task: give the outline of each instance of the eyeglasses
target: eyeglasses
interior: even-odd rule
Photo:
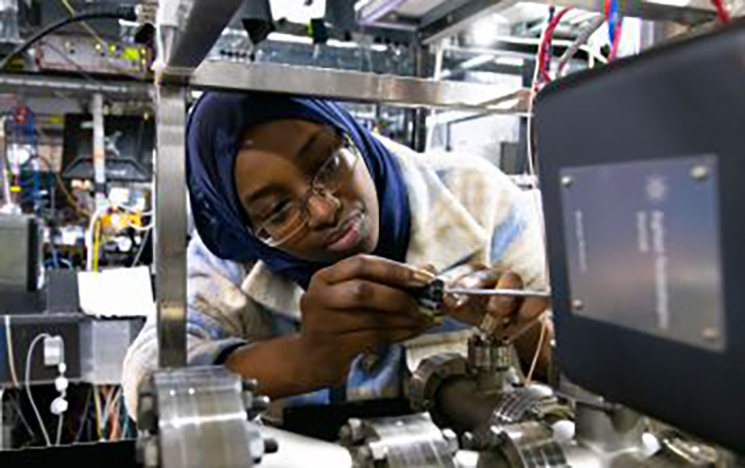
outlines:
[[[270,215],[265,219],[259,222],[252,232],[259,239],[271,247],[275,247],[286,242],[307,226],[309,217],[308,204],[311,197],[317,195],[326,198],[337,193],[351,177],[360,158],[360,152],[348,136],[334,132],[335,138],[340,140],[334,147],[335,149],[324,161],[318,169],[309,179],[309,188],[301,197],[279,202],[271,211]]]

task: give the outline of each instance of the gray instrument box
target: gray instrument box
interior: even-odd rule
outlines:
[[[535,121],[560,366],[570,380],[594,392],[745,454],[745,372],[745,189],[745,61],[745,22],[739,19],[712,33],[656,48],[632,58],[553,82],[538,95]]]

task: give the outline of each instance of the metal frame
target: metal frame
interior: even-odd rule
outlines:
[[[370,101],[416,107],[447,108],[516,115],[521,112],[521,93],[501,93],[488,85],[385,75],[264,63],[258,64],[212,61],[199,64],[218,36],[231,10],[237,8],[238,0],[232,0],[218,10],[207,14],[213,3],[206,0],[194,0],[195,7],[182,29],[178,18],[169,18],[161,29],[162,54],[166,59],[167,66],[157,78],[161,84],[158,95],[158,148],[156,198],[157,279],[159,356],[160,367],[178,367],[186,364],[186,267],[185,254],[186,182],[184,150],[185,138],[186,89],[255,90],[269,92],[300,94],[344,100]],[[517,4],[520,0],[455,0],[436,7],[419,22],[418,38],[426,45],[461,31],[479,18]],[[625,14],[650,19],[664,19],[688,22],[704,21],[713,17],[713,13],[703,7],[705,0],[692,0],[694,8],[683,8],[654,4],[647,1],[625,1]],[[560,6],[572,4],[580,8],[597,11],[603,3],[598,0],[551,0],[552,4]],[[519,104],[505,108],[511,98]],[[203,13],[208,24],[201,24]],[[396,0],[380,3],[394,5]]]
[[[515,114],[523,109],[498,107],[494,103],[503,103],[505,94],[488,85],[471,83],[442,81],[357,72],[273,64],[247,64],[234,62],[208,61],[199,66],[188,84],[193,89],[247,90],[299,94],[343,100],[370,101],[408,106],[419,106],[486,111],[497,113]]]
[[[13,92],[22,91],[26,93],[55,91],[86,96],[96,92],[109,96],[134,97],[152,99],[152,85],[144,82],[126,81],[97,81],[79,78],[56,76],[46,76],[34,73],[0,73],[0,91],[9,91]]]
[[[418,30],[419,40],[425,44],[431,44],[462,31],[480,19],[491,14],[505,10],[525,0],[459,0],[461,1],[446,2],[422,17]],[[624,7],[623,11],[624,15],[657,21],[674,21],[693,24],[712,20],[715,16],[708,3],[700,0],[690,0],[688,6],[683,7],[659,4],[647,0],[623,1]],[[535,3],[544,3],[559,7],[564,6],[571,6],[590,11],[601,11],[603,2],[599,0],[530,0]]]
[[[186,88],[159,87],[157,95],[157,139],[155,204],[156,282],[158,322],[159,364],[161,368],[186,366],[186,203],[185,137],[186,113]]]

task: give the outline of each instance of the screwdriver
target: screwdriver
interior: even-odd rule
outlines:
[[[413,295],[420,305],[426,309],[436,312],[442,311],[444,304],[444,298],[445,294],[452,295],[500,296],[550,298],[550,291],[528,290],[504,289],[479,289],[457,288],[446,288],[443,280],[436,279],[429,284],[423,287],[410,289],[409,292]]]

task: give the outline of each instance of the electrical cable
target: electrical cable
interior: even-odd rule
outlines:
[[[532,380],[537,364],[539,358],[543,347],[543,343],[545,339],[546,331],[548,327],[548,321],[543,318],[541,325],[541,330],[537,345],[536,351],[533,357],[529,371],[526,377],[526,386],[531,384]]]
[[[94,225],[94,232],[93,249],[91,267],[91,271],[98,271],[98,267],[100,250],[100,242],[102,226],[102,222],[99,222]]]
[[[580,47],[586,43],[589,39],[605,22],[605,19],[601,14],[592,19],[580,33],[576,39],[560,58],[557,64],[557,76],[563,76],[563,70],[580,49]]]
[[[14,407],[16,413],[30,436],[34,438],[36,434],[32,429],[30,425],[24,416],[22,411],[18,402],[18,396],[14,399],[9,400]]]
[[[621,18],[617,21],[615,29],[614,38],[609,56],[609,62],[613,61],[616,59],[618,52],[622,34],[623,18]]]
[[[716,10],[719,21],[724,22],[728,22],[731,20],[731,16],[728,10],[724,4],[723,0],[711,0]]]
[[[94,402],[94,417],[95,415],[97,434],[100,441],[102,439],[101,414],[101,408],[98,390],[94,384],[93,388]]]
[[[4,315],[5,328],[6,338],[6,344],[9,367],[10,372],[13,383],[16,388],[20,388],[20,385],[17,376],[15,368],[15,363],[14,352],[12,344],[12,340],[11,321],[10,315]]]
[[[58,420],[57,432],[55,441],[55,445],[58,446],[60,445],[61,441],[62,430],[64,417],[64,413],[63,413],[59,415]]]
[[[538,63],[542,53],[541,48],[539,46],[538,56],[535,62],[534,72],[531,83],[529,100],[528,105],[526,137],[529,181],[533,189],[531,195],[536,215],[539,221],[542,244],[544,251],[544,267],[546,278],[546,283],[550,284],[546,235],[545,220],[541,213],[541,207],[539,199],[539,190],[537,172],[534,162],[533,139],[533,132],[532,128],[533,124],[534,104],[535,95],[539,84],[540,74]],[[543,323],[541,332],[532,361],[531,370],[528,375],[527,382],[530,382],[535,367],[541,352],[543,345],[546,323],[544,316],[547,311],[544,310],[535,320],[542,320]],[[551,21],[548,21],[541,34],[541,44],[546,42]],[[560,14],[565,13],[569,9],[565,9]]]
[[[551,82],[551,78],[548,73],[549,53],[551,44],[555,31],[562,19],[573,7],[569,6],[564,8],[557,14],[551,18],[545,30],[539,46],[538,55],[539,78],[540,78],[547,82]]]
[[[106,10],[82,12],[71,17],[61,19],[47,25],[35,33],[28,39],[14,49],[0,61],[0,71],[4,70],[12,58],[26,51],[40,39],[68,25],[78,22],[90,20],[111,19],[119,19],[132,21],[136,21],[137,17],[133,7],[116,7]]]
[[[105,47],[105,43],[101,37],[85,22],[81,22],[81,26],[83,26],[89,33],[99,44],[101,47]],[[75,10],[70,4],[68,0],[60,0],[60,2],[69,12],[73,16],[77,14]]]
[[[152,229],[148,229],[145,233],[142,238],[141,243],[132,263],[131,267],[136,267],[145,249],[151,233]]]
[[[80,438],[88,420],[88,412],[89,414],[91,400],[93,399],[93,390],[91,390],[87,398],[86,397],[86,402],[83,410],[79,428],[73,439],[75,443],[79,442]]]
[[[26,357],[25,380],[25,384],[26,392],[39,424],[45,441],[48,447],[52,445],[50,438],[33,397],[30,386],[30,378],[31,360],[35,346],[41,339],[52,338],[48,333],[41,333],[34,338],[31,343]]]

